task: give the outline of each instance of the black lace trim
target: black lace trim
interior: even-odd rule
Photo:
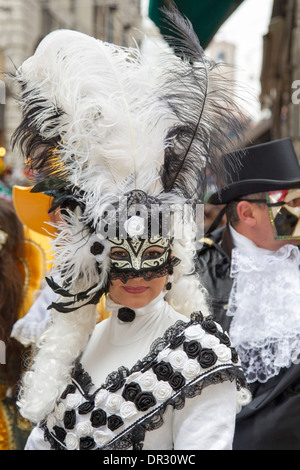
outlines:
[[[120,279],[124,284],[130,279],[138,277],[143,277],[146,282],[158,277],[163,277],[173,273],[173,268],[180,263],[180,259],[174,257],[170,257],[165,264],[156,269],[152,268],[141,270],[135,271],[132,269],[117,269],[116,267],[112,266],[109,273],[109,281]]]
[[[152,345],[149,354],[135,364],[131,370],[125,367],[121,367],[116,371],[109,374],[104,384],[90,395],[90,390],[93,385],[91,377],[83,368],[80,362],[80,357],[76,362],[72,374],[72,384],[68,385],[61,398],[64,399],[70,393],[75,393],[75,386],[84,397],[86,401],[78,407],[78,414],[90,414],[90,420],[94,428],[105,424],[111,431],[115,431],[125,423],[119,415],[107,416],[105,411],[95,407],[95,396],[101,389],[105,389],[112,393],[120,389],[124,386],[127,377],[136,372],[144,372],[151,368],[158,379],[168,382],[171,386],[174,392],[172,396],[153,410],[156,403],[155,398],[151,392],[142,392],[138,383],[132,381],[123,388],[122,395],[125,400],[134,402],[137,409],[144,412],[143,416],[117,435],[102,447],[98,447],[92,437],[80,438],[79,449],[101,449],[110,450],[131,448],[138,450],[143,448],[143,442],[146,432],[157,429],[163,424],[163,416],[167,407],[171,406],[177,410],[183,409],[186,398],[192,398],[201,394],[202,390],[209,385],[221,383],[228,380],[236,382],[238,390],[247,385],[242,369],[238,364],[238,356],[234,348],[230,348],[230,341],[227,335],[221,332],[209,317],[204,320],[201,312],[192,314],[190,322],[179,321],[167,329],[163,337],[157,339]],[[202,368],[202,372],[192,381],[187,382],[180,372],[173,370],[171,364],[156,360],[159,352],[166,348],[175,349],[182,345],[189,358],[197,359]],[[192,324],[198,324],[207,332],[215,336],[231,350],[231,361],[226,364],[216,365],[217,358],[211,349],[201,349],[198,341],[187,340],[183,332]],[[54,425],[52,434],[44,421],[41,426],[44,430],[45,439],[49,441],[52,449],[65,450],[66,429],[73,429],[76,421],[75,409],[64,414],[64,427]]]

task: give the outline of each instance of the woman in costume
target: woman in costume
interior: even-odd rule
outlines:
[[[29,241],[25,236],[22,224],[19,220],[10,201],[0,199],[0,365],[0,450],[18,450],[23,449],[31,429],[31,424],[20,416],[16,403],[17,390],[26,355],[25,350],[19,342],[10,337],[14,323],[25,314],[32,300],[32,286],[37,287],[39,279],[35,275],[40,274],[39,268],[40,254],[36,252],[36,248],[31,246]],[[36,267],[31,270],[35,264],[35,257],[36,253]]]
[[[52,304],[52,324],[42,336],[39,349],[30,370],[25,374],[19,404],[22,414],[37,424],[27,443],[27,449],[231,449],[238,398],[243,392],[243,375],[230,341],[217,324],[209,320],[204,292],[194,272],[194,260],[196,232],[194,206],[203,196],[206,166],[218,175],[218,154],[227,148],[230,132],[236,132],[236,116],[213,65],[207,60],[189,23],[174,12],[168,18],[180,37],[174,50],[157,48],[155,67],[142,56],[137,48],[123,48],[97,40],[74,31],[55,31],[42,40],[35,54],[22,65],[16,78],[22,86],[21,102],[24,119],[14,134],[38,179],[34,190],[53,196],[53,209],[60,207],[63,218],[54,245],[56,271],[47,281],[61,299]],[[106,309],[112,312],[109,318],[96,325],[96,304],[105,293]]]

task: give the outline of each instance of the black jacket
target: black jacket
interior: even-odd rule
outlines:
[[[236,450],[300,450],[300,365],[294,365],[288,369],[282,369],[280,374],[264,384],[257,382],[250,385],[253,398],[250,404],[244,407],[242,411],[237,415],[236,429],[233,447]],[[211,310],[216,320],[228,331],[230,326],[231,319],[226,314],[229,296],[232,286],[232,281],[230,274],[231,252],[234,246],[228,229],[223,227],[212,233],[208,239],[204,239],[203,245],[198,247],[196,263],[196,268],[202,283],[206,288],[210,296]]]
[[[231,253],[233,247],[233,243],[229,231],[223,227],[214,232],[207,238],[203,238],[197,249],[196,270],[200,276],[202,285],[207,289],[210,297],[209,299],[211,310],[217,321],[222,325],[225,330],[229,331],[230,319],[226,314],[228,303],[233,281],[230,277]]]

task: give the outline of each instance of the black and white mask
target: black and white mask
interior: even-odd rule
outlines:
[[[286,190],[272,191],[267,193],[267,204],[269,208],[269,213],[272,225],[274,229],[275,238],[294,239],[300,239],[300,189],[292,189],[290,190]]]
[[[124,283],[130,278],[135,277],[144,277],[144,279],[149,280],[155,277],[160,277],[168,274],[172,274],[174,266],[178,264],[180,260],[172,256],[172,239],[163,237],[158,235],[151,238],[140,238],[141,230],[143,226],[143,219],[135,216],[129,219],[130,224],[129,237],[125,239],[117,238],[109,239],[110,248],[110,260],[111,264],[110,273],[110,279],[121,278]]]

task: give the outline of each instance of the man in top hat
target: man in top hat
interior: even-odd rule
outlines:
[[[300,245],[300,168],[291,140],[287,138],[247,148],[237,152],[241,159],[241,164],[232,165],[234,154],[223,156],[228,179],[224,187],[209,198],[209,204],[224,205],[214,226],[218,226],[218,221],[226,213],[227,225],[216,230],[209,229],[198,252],[197,267],[202,283],[207,289],[215,319],[228,331],[241,359],[253,398],[251,402],[237,416],[234,449],[252,450],[289,449],[300,449],[300,311],[300,252],[297,245]]]

